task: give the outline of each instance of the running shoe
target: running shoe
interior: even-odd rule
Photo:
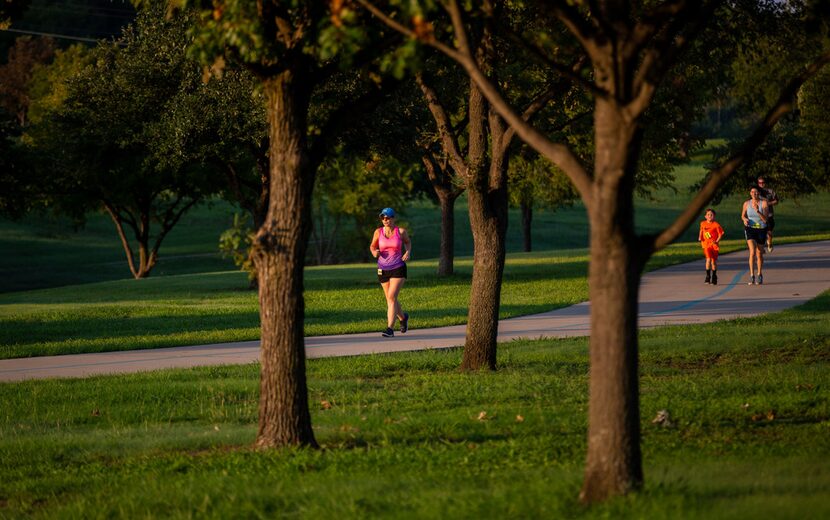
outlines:
[[[718,283],[718,281],[717,274],[712,274],[711,283],[713,285],[717,285]]]
[[[404,313],[404,317],[401,321],[400,328],[400,332],[405,334],[408,330],[408,323],[409,317],[408,313]]]
[[[763,285],[763,275],[761,274],[758,275],[758,280],[757,284],[759,285]]]
[[[711,279],[709,274],[707,274],[705,278],[705,284],[709,284],[711,283]]]
[[[382,336],[385,337],[389,338],[390,337],[394,337],[394,332],[392,328],[386,328],[386,329],[383,333],[382,331]]]
[[[748,285],[755,285],[755,277],[753,274],[750,278],[750,282],[749,280]]]

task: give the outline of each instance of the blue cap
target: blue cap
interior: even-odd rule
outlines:
[[[379,215],[380,217],[384,217],[385,216],[391,218],[395,218],[396,214],[394,210],[394,209],[388,207],[381,210],[381,211]]]

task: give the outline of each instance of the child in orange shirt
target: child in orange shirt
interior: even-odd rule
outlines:
[[[701,243],[706,261],[706,273],[705,284],[717,285],[717,261],[719,250],[719,242],[724,234],[723,228],[715,220],[715,211],[710,208],[705,211],[705,220],[701,221],[699,235],[698,239]]]

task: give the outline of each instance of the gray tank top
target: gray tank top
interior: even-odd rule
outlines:
[[[752,205],[752,199],[750,199],[747,204],[747,209],[746,214],[749,221],[748,227],[759,229],[763,229],[767,227],[767,224],[761,219],[759,214]],[[762,211],[766,206],[766,201],[760,200],[758,204]]]

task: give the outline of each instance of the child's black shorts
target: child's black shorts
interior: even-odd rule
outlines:
[[[407,278],[407,266],[404,264],[403,266],[395,269],[389,270],[384,270],[378,269],[378,279],[380,283],[388,282],[392,278]]]

